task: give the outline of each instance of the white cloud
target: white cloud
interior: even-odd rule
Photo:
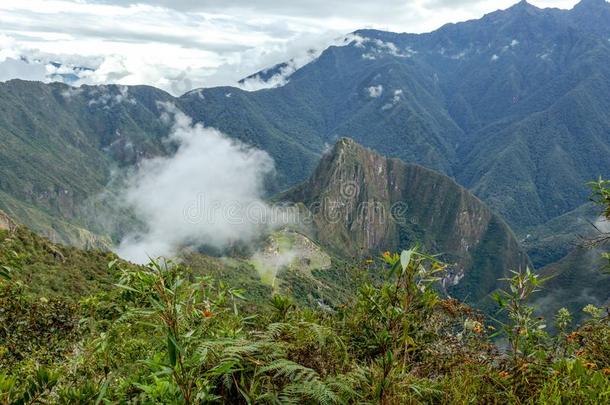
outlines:
[[[376,86],[371,86],[367,88],[367,90],[369,97],[373,98],[377,98],[381,96],[383,92],[383,87],[382,85],[378,85]]]
[[[254,91],[266,88],[273,88],[283,86],[287,84],[291,75],[305,65],[310,63],[318,58],[322,50],[310,50],[303,55],[300,55],[290,60],[280,67],[278,72],[265,80],[258,74],[257,74],[248,78],[239,84],[240,88],[247,91]]]
[[[274,171],[273,161],[267,153],[234,141],[215,129],[193,124],[188,117],[171,105],[163,105],[169,111],[163,118],[168,122],[173,122],[170,140],[179,146],[172,157],[159,157],[144,161],[130,177],[122,194],[124,202],[145,225],[145,231],[127,236],[116,250],[119,255],[135,262],[146,262],[149,257],[174,255],[179,248],[192,245],[222,248],[236,242],[247,241],[258,236],[269,224],[268,218],[269,208],[262,200],[264,179]]]
[[[0,81],[6,81],[18,77],[25,80],[42,81],[46,81],[46,70],[44,65],[38,64],[31,64],[26,61],[20,59],[6,58],[4,61],[0,62]]]
[[[123,103],[136,104],[135,99],[129,95],[129,88],[125,86],[119,86],[116,88],[110,88],[105,85],[101,85],[91,90],[87,96],[92,97],[88,102],[89,106],[101,105],[103,109],[108,109]],[[73,88],[70,92],[63,92],[62,95],[68,94],[70,96],[75,93]]]
[[[402,89],[398,89],[394,91],[393,96],[391,102],[390,102],[386,104],[382,107],[382,110],[388,110],[394,107],[395,106],[402,100],[403,96],[403,91]]]

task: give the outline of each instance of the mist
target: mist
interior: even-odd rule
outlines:
[[[171,157],[157,157],[143,161],[134,172],[129,175],[125,186],[119,194],[123,204],[129,208],[144,225],[144,230],[127,235],[116,249],[117,254],[123,258],[138,263],[145,263],[152,257],[170,257],[175,255],[181,247],[206,245],[220,250],[238,242],[247,242],[257,237],[271,225],[268,219],[269,207],[263,200],[265,179],[274,173],[274,162],[267,153],[231,139],[216,129],[193,123],[191,119],[171,104],[164,104],[165,113],[163,117],[172,127],[168,141],[176,145],[176,151]]]

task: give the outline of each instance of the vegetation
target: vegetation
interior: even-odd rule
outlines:
[[[57,298],[44,299],[28,292],[28,287],[16,280],[17,265],[5,274],[0,286],[0,403],[351,403],[604,403],[610,401],[610,319],[606,310],[592,306],[585,308],[589,318],[577,330],[569,330],[570,312],[562,309],[554,319],[560,332],[555,337],[545,333],[543,321],[532,316],[532,309],[525,303],[542,282],[535,273],[515,273],[498,299],[508,315],[506,324],[498,331],[479,313],[453,299],[443,299],[432,287],[445,265],[415,247],[398,255],[387,252],[378,261],[382,279],[363,282],[353,300],[335,309],[323,308],[315,310],[293,304],[292,298],[276,295],[267,303],[258,303],[256,314],[241,312],[244,293],[208,276],[198,276],[181,264],[158,259],[143,267],[129,267],[115,260],[107,266],[115,287],[83,297],[77,304]],[[489,339],[500,333],[508,342],[507,350],[499,350]]]
[[[443,297],[435,287],[447,265],[416,246],[399,254],[385,253],[357,275],[362,279],[355,295],[336,305],[305,306],[291,296],[273,295],[256,286],[254,277],[247,283],[255,292],[235,288],[227,283],[238,276],[237,268],[225,278],[219,263],[209,263],[210,273],[195,271],[183,264],[158,258],[145,266],[133,266],[108,254],[64,248],[43,240],[20,226],[0,231],[0,404],[75,403],[245,403],[377,404],[434,403],[598,404],[610,402],[610,309],[589,304],[580,310],[585,316],[575,328],[573,318],[579,315],[563,307],[546,319],[537,316],[530,302],[548,280],[530,269],[512,272],[495,298],[502,312],[496,321],[452,298]],[[607,209],[608,183],[600,180],[594,188],[594,200]]]

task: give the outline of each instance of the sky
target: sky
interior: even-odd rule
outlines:
[[[146,84],[161,88],[175,95],[179,95],[195,88],[237,84],[239,80],[260,70],[291,59],[305,63],[314,50],[320,51],[358,29],[371,28],[400,32],[422,33],[432,31],[446,23],[478,18],[489,12],[510,7],[518,0],[354,0],[348,1],[326,0],[102,0],[1,0],[0,6],[0,81],[16,78],[46,81],[63,81],[74,85],[116,83],[126,85]],[[530,0],[531,4],[541,7],[572,8],[578,0]]]

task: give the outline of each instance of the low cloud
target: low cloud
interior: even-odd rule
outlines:
[[[403,90],[401,89],[397,89],[399,90],[395,90],[393,94],[394,94],[392,99],[391,102],[385,104],[382,108],[383,111],[388,110],[392,108],[398,104],[401,100],[403,97]]]
[[[164,117],[173,126],[168,140],[177,146],[176,152],[170,157],[159,157],[144,161],[128,178],[127,185],[120,194],[123,202],[144,225],[144,231],[131,234],[125,237],[116,250],[121,257],[139,263],[147,262],[148,257],[172,256],[181,248],[187,246],[208,246],[221,249],[238,242],[247,242],[260,235],[269,225],[268,218],[269,208],[262,199],[265,179],[274,172],[274,162],[267,153],[230,139],[218,130],[191,123],[191,119],[171,105],[165,104],[166,113]]]
[[[382,85],[378,85],[376,86],[371,86],[367,88],[367,90],[369,97],[373,98],[377,98],[381,96],[383,92],[383,87]]]

